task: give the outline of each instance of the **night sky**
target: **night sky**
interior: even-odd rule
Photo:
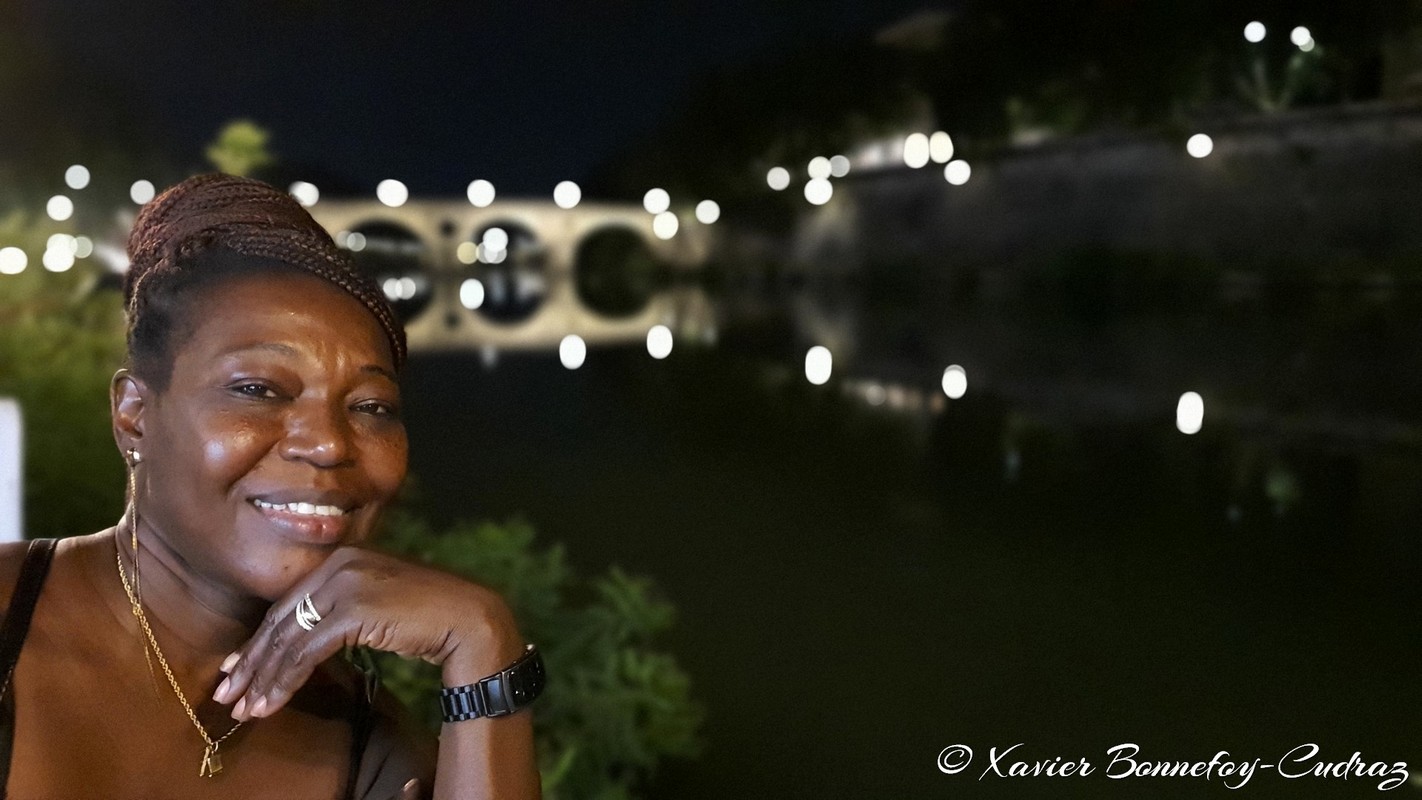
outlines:
[[[64,83],[85,103],[122,105],[121,115],[136,115],[148,144],[177,164],[203,168],[202,148],[225,121],[239,117],[252,118],[272,131],[271,149],[288,165],[308,165],[371,188],[386,176],[404,180],[415,195],[461,195],[472,178],[488,178],[506,195],[546,195],[560,179],[583,180],[596,166],[652,136],[698,79],[725,67],[774,59],[777,54],[836,40],[861,38],[929,4],[921,0],[866,2],[791,0],[706,2],[623,0],[619,2],[389,3],[292,0],[245,3],[150,2],[125,5],[104,0],[46,3],[25,0],[25,29],[43,39]],[[106,117],[94,108],[94,126]]]

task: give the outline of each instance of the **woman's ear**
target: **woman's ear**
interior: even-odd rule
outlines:
[[[131,373],[128,369],[120,369],[113,377],[110,388],[111,414],[115,441],[121,454],[127,458],[128,450],[142,450],[143,424],[143,413],[150,395],[149,388],[145,382]]]

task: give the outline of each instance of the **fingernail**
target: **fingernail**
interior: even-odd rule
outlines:
[[[244,711],[246,706],[246,698],[244,697],[239,699],[232,712],[232,715],[234,719],[242,720]]]
[[[230,678],[225,678],[216,689],[212,699],[217,702],[222,703],[226,701],[225,696],[230,686]]]
[[[267,700],[265,697],[261,697],[253,705],[251,712],[253,717],[260,717],[264,715],[267,707]]]
[[[233,652],[226,657],[219,668],[221,672],[227,673],[231,671],[239,659],[239,652]]]

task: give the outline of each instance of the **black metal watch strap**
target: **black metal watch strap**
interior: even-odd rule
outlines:
[[[440,690],[440,702],[444,722],[455,722],[485,717],[495,717],[509,715],[528,705],[542,693],[545,681],[544,665],[535,645],[529,644],[522,656],[507,668],[476,683]]]

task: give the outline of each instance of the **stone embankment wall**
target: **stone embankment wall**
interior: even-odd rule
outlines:
[[[1100,248],[1203,260],[1228,270],[1257,271],[1292,267],[1329,270],[1339,266],[1355,274],[1396,271],[1414,257],[1422,267],[1422,106],[1366,106],[1295,112],[1208,124],[1176,134],[1140,133],[1059,139],[973,161],[971,180],[961,187],[946,183],[940,165],[853,174],[837,182],[832,202],[805,215],[794,236],[791,259],[811,268],[906,262],[933,268],[963,265],[991,273],[1029,267],[1074,250]],[[1211,135],[1215,149],[1205,158],[1187,155],[1186,138],[1197,131]]]

